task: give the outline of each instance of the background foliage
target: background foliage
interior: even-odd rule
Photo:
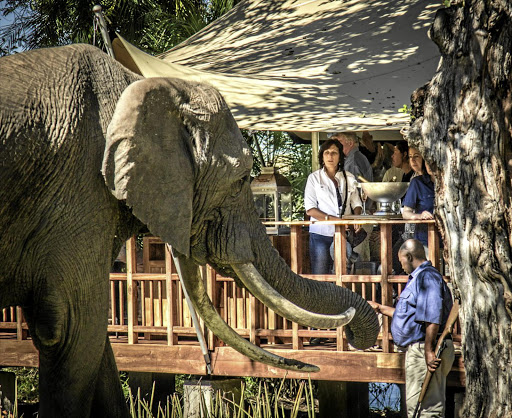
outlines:
[[[105,0],[101,4],[112,38],[116,31],[135,45],[153,54],[162,52],[183,41],[231,9],[240,0]],[[94,36],[92,7],[98,2],[78,0],[5,0],[0,3],[0,13],[3,22],[9,22],[0,27],[0,54],[5,55],[17,50],[26,50],[44,47],[59,46],[74,43],[93,43]],[[96,42],[102,44],[100,35],[96,35]]]
[[[308,175],[311,173],[311,144],[298,144],[293,141],[289,134],[285,132],[263,131],[253,131],[241,130],[244,136],[251,147],[254,158],[252,176],[255,177],[259,175],[263,166],[273,166],[277,168],[280,174],[284,175],[290,182],[292,186],[292,195],[293,209],[292,220],[304,220],[304,191]]]

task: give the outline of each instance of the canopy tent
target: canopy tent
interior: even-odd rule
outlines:
[[[240,127],[250,129],[313,132],[343,131],[347,130],[396,131],[408,123],[408,115],[397,111],[405,104],[409,104],[411,93],[434,76],[439,59],[439,51],[427,34],[438,5],[424,0],[365,0],[343,1],[315,0],[247,0],[240,3],[231,11],[186,41],[158,57],[148,55],[123,40],[114,43],[115,56],[127,66],[147,77],[168,76],[211,83],[222,93]]]

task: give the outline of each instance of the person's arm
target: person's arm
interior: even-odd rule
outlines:
[[[439,366],[441,362],[441,359],[436,358],[435,348],[436,344],[436,338],[439,330],[439,326],[438,324],[426,322],[425,351],[425,360],[429,371],[433,373]]]
[[[382,314],[388,317],[393,317],[394,311],[395,313],[395,308],[377,303],[372,301],[367,301],[377,314],[378,313]]]
[[[318,220],[325,221],[323,220],[335,221],[340,220],[342,219],[338,217],[333,215],[330,215],[322,211],[317,208],[310,208],[310,209],[306,211],[307,215],[311,217],[313,217]]]
[[[362,211],[362,204],[363,204],[361,199],[359,193],[356,188],[352,186],[350,190],[350,198],[348,204],[351,208],[354,215],[361,215]],[[356,233],[357,232],[361,229],[361,225],[357,224],[358,225],[354,225],[354,229]]]
[[[322,211],[317,208],[318,202],[316,191],[316,187],[318,186],[318,181],[315,176],[315,173],[313,173],[308,176],[308,178],[305,189],[304,196],[304,203],[307,215],[314,218],[318,220],[326,220],[326,217],[330,215]]]
[[[427,211],[423,211],[422,213],[415,213],[413,209],[414,208],[412,208],[408,206],[404,206],[402,215],[403,219],[410,220],[423,220],[434,219],[433,214]]]

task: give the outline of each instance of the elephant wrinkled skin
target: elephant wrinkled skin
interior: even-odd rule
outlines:
[[[0,307],[21,305],[40,356],[40,417],[127,416],[114,358],[107,336],[108,297],[108,273],[123,241],[145,227],[173,246],[185,274],[185,284],[196,308],[210,328],[234,348],[256,360],[294,370],[315,371],[315,366],[274,356],[250,344],[223,323],[213,309],[197,276],[197,265],[211,264],[218,272],[246,283],[259,298],[306,325],[335,327],[353,320],[345,328],[352,345],[364,349],[374,344],[380,326],[372,309],[361,297],[344,288],[309,280],[294,274],[273,249],[255,212],[249,181],[252,157],[221,95],[210,86],[173,79],[142,79],[94,47],[81,44],[17,54],[0,59],[0,300]]]

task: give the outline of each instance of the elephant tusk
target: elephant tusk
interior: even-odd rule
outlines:
[[[244,264],[232,264],[231,266],[246,288],[258,299],[268,307],[278,314],[301,325],[319,328],[335,328],[350,323],[356,312],[355,308],[350,307],[343,313],[331,315],[315,313],[301,307],[286,299],[272,287],[264,279],[251,262]]]
[[[242,354],[253,360],[284,369],[300,372],[318,372],[319,368],[313,365],[275,355],[260,348],[243,338],[237,333],[223,320],[215,309],[210,299],[207,294],[204,284],[198,273],[198,267],[192,260],[180,254],[173,250],[173,254],[174,260],[178,265],[184,278],[183,283],[197,312],[202,318],[209,329],[219,338]]]

